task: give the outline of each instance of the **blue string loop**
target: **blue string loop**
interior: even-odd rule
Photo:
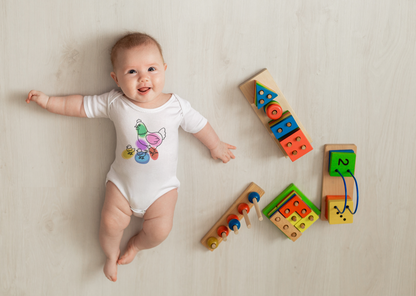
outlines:
[[[334,170],[341,176],[344,184],[345,196],[345,200],[344,207],[342,211],[336,206],[334,207],[342,214],[344,213],[347,208],[352,215],[353,215],[357,212],[359,201],[359,193],[358,184],[355,177],[352,172],[348,169],[347,172],[349,172],[353,178],[356,186],[357,196],[357,201],[356,206],[354,211],[353,213],[349,207],[347,207],[347,189],[346,182],[344,177],[338,169]]]

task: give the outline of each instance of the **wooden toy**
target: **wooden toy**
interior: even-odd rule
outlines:
[[[265,216],[269,218],[271,222],[277,226],[287,237],[293,241],[295,241],[301,236],[304,231],[310,227],[313,223],[319,219],[320,211],[296,186],[292,183],[269,204],[262,211]]]
[[[247,228],[251,228],[251,224],[249,218],[247,214],[250,212],[250,207],[245,203],[241,203],[238,207],[238,212],[241,214],[243,214],[245,222],[246,222]]]
[[[321,220],[327,220],[331,224],[345,224],[353,222],[353,215],[357,211],[359,198],[358,187],[354,176],[357,147],[353,144],[327,144],[324,148],[323,170],[322,181],[321,212]],[[354,182],[356,186],[357,200],[355,209],[353,212],[353,198]]]
[[[334,196],[326,196],[326,201],[327,207],[325,213],[327,219],[330,224],[346,224],[353,223],[353,214],[349,211],[345,211],[342,214],[339,209],[341,209],[344,207],[345,199],[345,195],[336,195]],[[347,195],[347,205],[351,210],[353,207],[353,202],[351,197]]]
[[[312,140],[302,124],[296,115],[270,74],[266,68],[264,70],[244,83],[240,85],[240,89],[252,107],[254,111],[286,157],[289,156],[292,162],[298,159],[309,152],[313,149],[311,145]],[[302,145],[287,149],[282,146],[288,143],[280,144],[284,139],[298,131],[303,134],[299,135],[302,139]]]
[[[216,249],[222,241],[225,241],[231,229],[237,235],[239,230],[241,226],[240,221],[245,217],[244,212],[249,213],[251,208],[254,206],[257,210],[260,199],[265,193],[263,189],[253,182],[245,190],[206,234],[201,240],[201,244],[209,250],[212,251]],[[246,222],[248,221],[247,228],[252,227],[247,215]],[[261,215],[260,209],[257,213]]]
[[[284,149],[291,160],[294,161],[307,153],[313,149],[309,142],[307,141],[306,137],[300,129],[296,130],[281,141],[280,142],[283,148]]]

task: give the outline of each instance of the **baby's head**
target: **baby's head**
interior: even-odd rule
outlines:
[[[111,72],[111,76],[124,93],[126,97],[139,105],[143,103],[145,105],[161,97],[164,84],[166,65],[163,58],[161,47],[157,41],[152,37],[146,34],[140,33],[130,33],[117,41],[113,47],[111,53],[111,60],[113,67],[113,72]]]
[[[135,32],[137,33],[130,33],[124,36],[118,40],[112,48],[111,53],[111,61],[114,71],[116,67],[117,56],[121,50],[129,49],[140,46],[151,45],[155,45],[159,51],[161,57],[164,64],[164,61],[162,51],[160,44],[151,36],[143,33]]]

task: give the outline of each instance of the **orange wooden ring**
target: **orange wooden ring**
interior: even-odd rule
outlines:
[[[227,219],[227,223],[231,222],[230,221],[230,220],[235,219],[239,221],[239,220],[238,216],[237,216],[233,214],[232,214],[228,216]]]
[[[221,237],[222,237],[222,233],[224,233],[224,231],[227,237],[229,235],[229,231],[228,227],[221,225],[217,230],[217,234]]]
[[[270,119],[275,120],[279,119],[282,115],[283,111],[281,105],[276,102],[272,102],[266,106],[266,114]]]
[[[238,208],[238,212],[241,214],[243,214],[243,210],[246,210],[248,214],[250,212],[250,208],[246,203],[242,203],[240,204],[239,204]]]

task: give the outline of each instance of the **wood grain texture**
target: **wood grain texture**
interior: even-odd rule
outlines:
[[[0,247],[1,254],[0,296],[87,295],[214,295],[377,295],[416,295],[416,239],[413,234],[416,184],[416,131],[414,127],[416,104],[416,0],[328,1],[217,0],[207,1],[166,1],[108,0],[96,1],[2,0],[0,6]],[[180,130],[178,177],[181,183],[172,232],[160,246],[139,254],[131,264],[119,267],[117,284],[109,282],[102,273],[105,257],[99,246],[98,235],[105,177],[114,158],[116,137],[112,121],[105,119],[93,120],[56,116],[24,101],[30,89],[38,89],[50,95],[81,94],[88,95],[104,93],[116,87],[110,76],[112,68],[108,54],[114,42],[128,31],[143,31],[154,36],[162,46],[167,66],[165,92],[176,92],[207,118],[222,140],[236,146],[236,159],[225,165],[211,159],[210,154],[194,137]],[[358,148],[356,176],[360,186],[360,205],[353,224],[335,226],[319,219],[294,243],[283,236],[274,224],[252,218],[252,228],[241,232],[212,253],[201,245],[200,239],[251,181],[266,191],[260,204],[266,205],[291,183],[295,183],[315,205],[320,205],[324,145],[330,143],[354,143]],[[263,128],[242,95],[239,85],[264,69],[268,70],[313,139],[314,150],[293,163],[276,152],[276,144]],[[122,239],[122,251],[131,236],[141,229],[142,220],[133,218]]]

